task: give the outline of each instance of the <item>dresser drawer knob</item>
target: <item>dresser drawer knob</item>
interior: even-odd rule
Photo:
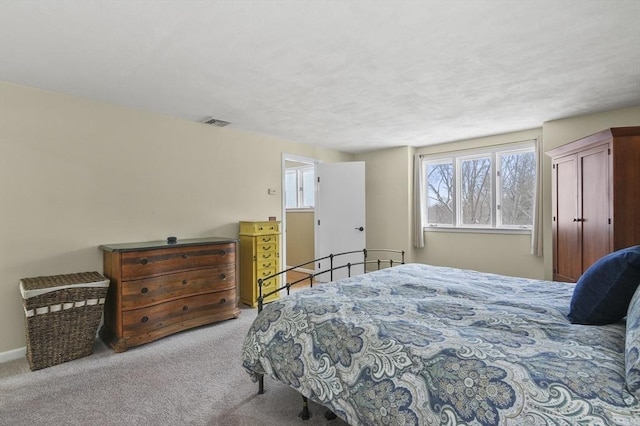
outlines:
[[[144,287],[140,290],[142,291],[140,292],[144,294],[148,292],[148,288],[146,287]]]
[[[227,254],[226,250],[220,250],[219,253],[222,257],[223,256]]]
[[[225,304],[226,303],[226,299],[224,298],[222,298],[220,302],[220,304]]]
[[[147,322],[149,318],[147,316],[143,316],[141,319],[142,324],[143,323],[146,323]]]
[[[187,259],[188,257],[188,256],[186,253],[182,255],[183,260],[184,259]]]
[[[184,305],[182,309],[184,310],[182,311],[187,311],[189,309],[188,306]]]
[[[149,261],[145,258],[142,258],[144,259],[140,259],[142,260],[140,261],[142,265],[146,265],[148,262]]]
[[[184,279],[182,282],[183,285],[186,285],[188,282],[188,280]]]
[[[224,274],[220,274],[219,277],[220,280],[222,280],[226,279],[226,275]]]

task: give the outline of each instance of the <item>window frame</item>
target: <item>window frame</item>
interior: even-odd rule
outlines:
[[[308,206],[302,204],[304,201],[304,183],[303,174],[306,172],[311,171],[314,176],[311,182],[315,184],[315,166],[313,165],[305,165],[301,166],[292,167],[285,169],[285,183],[286,181],[286,175],[291,174],[295,174],[296,178],[296,189],[295,193],[296,197],[296,207],[287,207],[285,199],[285,210],[289,211],[294,210],[315,210],[315,185],[314,185],[309,189],[312,197],[314,205]]]
[[[423,214],[423,231],[450,232],[512,233],[530,233],[533,225],[502,225],[501,220],[500,204],[502,193],[502,178],[499,174],[502,156],[511,154],[524,153],[533,153],[535,162],[535,139],[488,146],[481,148],[465,149],[433,154],[420,154],[420,163],[423,173],[423,201],[421,206]],[[489,224],[463,224],[460,175],[462,171],[461,164],[464,160],[489,157],[491,162],[491,220]],[[452,192],[453,216],[451,225],[434,223],[429,223],[428,204],[429,200],[428,191],[428,164],[442,164],[448,162],[452,163],[453,187]]]

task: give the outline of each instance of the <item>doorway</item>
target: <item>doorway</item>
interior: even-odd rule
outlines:
[[[282,162],[282,194],[282,267],[289,268],[314,259],[315,253],[315,230],[314,226],[315,204],[315,180],[317,159],[297,156],[283,153]],[[298,268],[301,272],[310,273],[314,272],[314,267],[311,263],[307,265],[302,265]]]

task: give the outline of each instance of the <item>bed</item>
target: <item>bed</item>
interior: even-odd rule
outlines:
[[[474,271],[417,264],[403,264],[298,291],[265,306],[256,318],[246,337],[243,350],[243,366],[255,381],[267,375],[292,387],[305,397],[324,406],[351,425],[587,425],[640,425],[640,378],[637,362],[640,342],[640,289],[631,301],[628,319],[601,326],[572,324],[567,318],[575,284],[508,277]],[[636,382],[629,391],[628,380]]]

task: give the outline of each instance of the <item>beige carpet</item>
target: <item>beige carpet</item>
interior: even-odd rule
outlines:
[[[324,418],[325,408],[310,402],[311,419],[304,421],[298,417],[302,407],[302,399],[296,391],[269,378],[265,380],[266,393],[258,396],[257,388],[241,365],[241,350],[244,337],[256,314],[256,310],[244,308],[239,318],[187,331],[117,354],[97,339],[92,355],[31,373],[25,358],[0,364],[0,425],[38,425],[53,424],[76,425],[266,425],[270,426],[291,425],[311,426],[320,425],[345,426],[345,422],[338,419],[329,421]]]

